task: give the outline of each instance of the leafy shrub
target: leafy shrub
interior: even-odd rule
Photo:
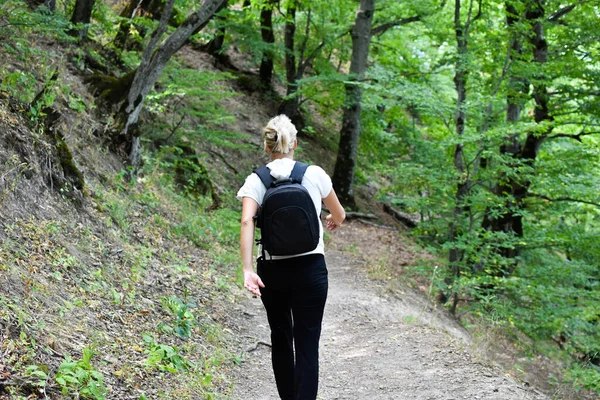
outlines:
[[[158,343],[149,335],[142,335],[147,348],[146,352],[147,356],[145,363],[147,367],[169,372],[174,373],[178,371],[186,371],[193,367],[193,363],[181,355],[177,347]]]
[[[106,398],[105,396],[107,391],[103,383],[103,375],[91,365],[91,360],[94,354],[93,350],[89,347],[84,347],[82,360],[74,361],[67,355],[58,370],[54,379],[61,389],[63,395],[70,395],[87,399],[93,399],[102,400]]]
[[[168,298],[164,297],[161,299],[161,303],[164,310],[173,314],[176,318],[173,330],[177,335],[183,338],[189,338],[191,335],[193,327],[197,321],[190,309],[196,306],[190,302],[184,302],[176,296],[172,296]]]

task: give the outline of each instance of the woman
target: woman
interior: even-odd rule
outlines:
[[[284,400],[316,400],[318,388],[318,351],[322,320],[328,287],[327,271],[324,257],[323,228],[321,224],[319,242],[315,250],[290,256],[270,257],[266,260],[261,257],[257,263],[257,274],[253,270],[254,218],[267,190],[258,175],[250,174],[236,196],[242,201],[241,248],[244,285],[251,293],[260,296],[266,310],[271,332],[273,368],[279,396]],[[265,149],[272,161],[267,166],[275,179],[288,178],[295,163],[293,158],[297,144],[295,127],[287,116],[279,115],[269,121],[263,132]],[[345,213],[332,187],[331,179],[320,167],[311,165],[306,170],[302,183],[309,193],[319,216],[322,201],[332,213],[326,216],[327,228],[334,231],[345,220]]]

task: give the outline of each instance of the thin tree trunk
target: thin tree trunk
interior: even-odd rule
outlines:
[[[204,50],[210,54],[218,61],[225,64],[229,64],[228,57],[224,53],[223,49],[224,45],[226,32],[225,27],[225,22],[226,18],[221,15],[216,15],[215,20],[217,21],[217,25],[214,37],[204,46]]]
[[[513,176],[501,176],[498,183],[493,189],[494,194],[505,198],[503,213],[497,217],[492,217],[490,208],[486,209],[482,225],[484,229],[494,232],[501,232],[522,237],[523,233],[522,220],[520,212],[522,205],[514,200],[515,188],[519,185]],[[506,116],[507,123],[512,124],[520,121],[524,95],[526,94],[526,84],[524,79],[511,71],[508,77],[508,86]],[[522,33],[518,31],[518,23],[522,17],[512,2],[507,1],[505,5],[507,16],[507,26],[512,35],[508,56],[512,67],[516,62],[523,61]],[[515,160],[519,157],[522,147],[518,132],[507,135],[500,149],[500,154]],[[516,258],[519,254],[518,249],[513,246],[504,246],[499,248],[498,253],[504,258],[512,261],[511,266],[500,271],[500,276],[506,276],[511,274],[516,266]],[[511,163],[511,167],[516,167],[517,163]]]
[[[222,53],[223,48],[224,44],[225,34],[225,27],[221,24],[216,30],[215,36],[208,44],[206,49],[208,53],[217,58],[221,58],[223,54]]]
[[[292,121],[300,133],[304,126],[304,121],[299,109],[299,100],[297,96],[297,71],[295,51],[296,13],[296,2],[292,1],[287,10],[286,21],[284,31],[285,62],[287,86],[286,94],[287,98],[282,103],[279,107],[278,112],[287,115]]]
[[[469,212],[469,208],[465,201],[470,191],[471,184],[464,158],[464,147],[460,140],[464,136],[466,123],[465,103],[467,98],[467,90],[468,70],[467,61],[469,30],[472,23],[480,14],[472,18],[473,0],[470,0],[467,16],[465,23],[461,22],[462,5],[460,0],[455,0],[454,21],[454,27],[457,44],[457,57],[455,69],[454,83],[457,94],[455,125],[456,134],[460,141],[455,146],[453,158],[454,165],[459,174],[452,219],[449,224],[449,242],[455,242],[461,234],[461,226],[465,215]],[[457,247],[449,248],[448,258],[451,274],[446,280],[446,284],[452,287],[450,296],[452,300],[450,312],[454,315],[458,302],[457,280],[461,277],[461,264],[464,258],[464,252]],[[442,300],[449,300],[442,293]]]
[[[129,37],[129,33],[132,23],[131,21],[139,9],[142,8],[144,0],[129,0],[125,6],[122,10],[119,15],[122,18],[128,20],[120,22],[119,30],[116,35],[114,41],[115,44],[118,48],[125,49],[127,48],[127,40]]]
[[[494,232],[502,232],[515,235],[517,237],[523,237],[523,219],[521,211],[524,207],[523,200],[527,197],[531,183],[528,179],[511,176],[501,178],[505,183],[498,185],[495,189],[496,194],[509,197],[505,205],[506,210],[500,217],[491,218],[488,211],[483,222],[483,227]],[[514,166],[524,163],[533,166],[541,145],[551,132],[553,127],[549,127],[546,131],[541,133],[537,130],[528,134],[523,144],[519,139],[518,134],[508,136],[505,144],[500,148],[501,153],[519,160]],[[525,16],[525,20],[531,24],[532,32],[528,37],[533,49],[533,55],[534,63],[539,65],[547,62],[547,43],[544,36],[543,22],[545,18],[544,0],[534,0],[529,2]],[[513,123],[519,120],[523,101],[519,98],[524,94],[528,86],[522,77],[512,76],[509,80],[509,92],[507,98],[507,122]],[[535,81],[533,85],[534,113],[534,119],[537,124],[554,119],[550,113],[548,92],[543,76],[534,76]],[[516,267],[516,258],[519,254],[519,249],[506,246],[499,249],[500,255],[508,259],[515,260],[507,267],[500,271],[500,276],[510,276],[514,271]],[[515,36],[511,44],[511,55],[519,58],[523,50],[521,41],[526,39]],[[507,3],[508,16],[507,21],[509,27],[517,22],[516,16],[516,10]]]
[[[526,18],[532,22],[533,35],[531,37],[530,41],[533,47],[534,62],[540,65],[547,62],[548,45],[544,35],[544,31],[543,22],[545,17],[544,0],[536,0],[532,2],[532,6],[526,14]],[[534,119],[536,123],[540,123],[553,120],[549,106],[549,96],[547,87],[543,75],[538,73],[533,84],[533,98],[535,102]],[[528,133],[525,142],[519,156],[522,159],[532,164],[536,158],[541,145],[554,128],[550,126],[546,131],[541,133],[538,131]],[[516,191],[517,200],[521,200],[526,196],[531,182],[524,182]]]
[[[375,0],[361,0],[356,16],[354,26],[351,33],[352,39],[352,51],[349,82],[345,85],[346,97],[343,112],[343,118],[337,157],[332,179],[338,195],[344,205],[352,208],[356,207],[353,189],[353,184],[358,152],[358,146],[361,130],[360,122],[362,109],[362,98],[363,90],[360,83],[366,73],[371,37],[372,24],[375,7]]]
[[[261,32],[261,36],[266,45],[270,46],[275,43],[275,39],[274,35],[272,17],[275,0],[264,0],[261,10],[260,18]],[[274,65],[272,50],[269,48],[263,51],[261,63],[259,71],[260,80],[262,84],[266,89],[270,89],[272,86],[272,81]]]
[[[44,4],[49,11],[49,12],[54,13],[56,9],[56,0],[45,0],[44,3]]]
[[[141,153],[139,136],[141,135],[137,128],[138,117],[142,107],[144,99],[159,78],[165,66],[173,54],[178,51],[193,33],[202,29],[209,21],[212,16],[226,5],[227,0],[206,0],[199,9],[188,17],[184,23],[157,48],[158,41],[165,31],[173,6],[174,0],[169,0],[166,5],[157,30],[152,36],[148,45],[144,51],[140,65],[135,74],[124,108],[123,115],[124,127],[122,133],[125,137],[132,137],[132,146],[130,154],[130,163],[135,169],[139,166]]]
[[[77,0],[74,9],[71,21],[74,24],[89,24],[91,20],[91,16],[95,2],[95,0]],[[77,35],[79,40],[80,41],[84,40],[87,35],[87,26],[73,32],[73,34]]]

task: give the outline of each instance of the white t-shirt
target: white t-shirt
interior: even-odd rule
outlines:
[[[332,189],[332,183],[330,178],[322,168],[311,164],[306,170],[301,184],[307,189],[314,204],[318,216],[320,216],[322,207],[322,199],[328,196]],[[260,206],[267,190],[257,174],[253,173],[246,178],[244,185],[239,190],[237,194],[237,199],[241,201],[245,197],[253,198]],[[288,158],[281,158],[273,161],[267,164],[271,174],[276,179],[285,179],[289,177],[296,161]],[[323,229],[322,224],[319,224],[319,242],[317,246],[313,251],[289,256],[273,256],[272,259],[282,259],[311,254],[324,254]],[[261,254],[261,250],[259,246],[259,255]]]

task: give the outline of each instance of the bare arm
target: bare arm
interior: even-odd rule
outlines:
[[[323,198],[323,202],[330,212],[330,213],[326,218],[327,224],[327,228],[331,230],[337,229],[342,223],[345,219],[346,216],[345,211],[338,199],[336,193],[332,187],[331,191],[327,197]]]
[[[253,199],[245,196],[242,200],[242,213],[240,237],[240,245],[242,261],[242,267],[244,278],[244,286],[252,293],[260,297],[260,292],[259,287],[264,287],[264,285],[260,278],[253,270],[253,248],[255,224],[253,218],[259,207],[258,203]]]

